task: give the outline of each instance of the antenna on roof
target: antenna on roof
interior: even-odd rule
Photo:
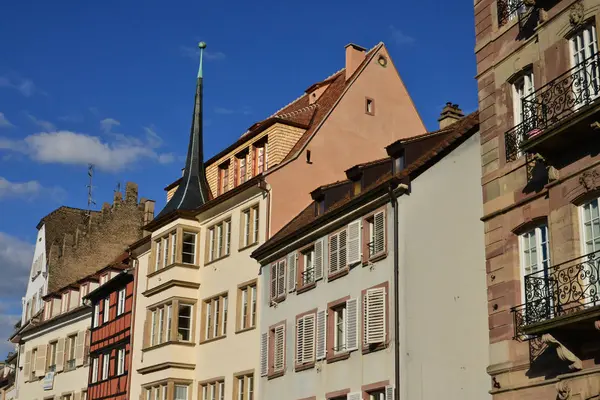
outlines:
[[[86,215],[89,217],[91,214],[91,206],[96,204],[92,197],[93,183],[93,175],[94,173],[93,168],[94,168],[93,164],[89,164],[88,167],[88,171],[89,183],[86,187],[88,188],[87,211]]]

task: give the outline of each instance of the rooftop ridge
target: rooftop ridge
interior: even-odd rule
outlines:
[[[289,117],[300,114],[306,111],[308,111],[312,109],[317,108],[317,103],[314,103],[309,105],[293,111],[287,113],[274,115],[274,117],[284,118]]]

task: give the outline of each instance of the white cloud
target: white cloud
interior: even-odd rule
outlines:
[[[57,131],[49,133],[45,132],[30,135],[21,141],[10,140],[0,137],[0,148],[14,152],[26,154],[32,159],[41,163],[49,163],[79,165],[93,164],[98,168],[105,171],[115,172],[131,166],[144,159],[165,162],[169,157],[157,152],[157,138],[146,133],[146,137],[142,139],[121,134],[111,134],[115,138],[112,142],[103,141],[100,137],[68,131]]]
[[[0,112],[0,128],[7,128],[14,127],[14,125],[5,117],[4,113]]]
[[[120,121],[117,120],[112,118],[106,118],[100,121],[101,130],[105,133],[110,133],[112,132],[112,128],[116,126],[121,126]]]
[[[36,88],[32,80],[28,79],[16,78],[11,79],[11,78],[5,76],[0,78],[0,87],[5,87],[15,89],[19,91],[23,96],[29,97],[33,95],[36,90]]]
[[[58,202],[62,201],[66,196],[66,191],[58,187],[45,187],[35,180],[23,182],[12,182],[1,176],[0,177],[0,201],[4,198],[21,198],[27,200],[32,200],[43,194],[45,198],[51,198]]]
[[[180,46],[180,52],[182,56],[196,60],[199,60],[200,50],[196,47],[184,46]],[[204,50],[204,58],[209,61],[221,60],[227,57],[223,52],[215,52],[208,50]]]
[[[0,265],[2,265],[2,279],[0,279],[0,292],[3,298],[23,295],[25,291],[33,256],[34,245],[3,232],[0,232]]]
[[[69,114],[71,115],[66,115],[57,117],[57,119],[64,122],[73,123],[78,123],[83,122],[83,116],[78,114]]]
[[[21,308],[19,303],[19,309],[15,310],[10,310],[0,309],[0,359],[3,361],[9,352],[15,351],[15,345],[7,340],[14,332],[14,326],[21,318],[20,314],[15,313]]]
[[[37,119],[36,117],[31,114],[27,113],[25,113],[29,120],[33,122],[33,123],[41,128],[45,131],[49,132],[57,130],[54,124],[48,121],[42,120]]]
[[[391,37],[394,42],[399,45],[410,45],[415,43],[416,39],[404,33],[403,32],[392,25],[391,24],[389,28],[391,33]]]
[[[149,146],[153,148],[157,148],[162,146],[163,142],[162,138],[160,137],[156,131],[156,127],[153,125],[149,126],[147,126],[143,127],[144,131],[146,135],[146,140]]]

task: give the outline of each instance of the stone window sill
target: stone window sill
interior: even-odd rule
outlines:
[[[163,347],[169,345],[174,345],[189,346],[191,347],[196,345],[193,341],[167,341],[162,343],[142,348],[143,353],[144,352],[152,350]]]
[[[285,372],[284,370],[276,372],[271,372],[267,377],[268,380],[274,379],[282,376],[286,373]]]
[[[384,349],[387,348],[388,343],[380,343],[378,344],[370,344],[372,345],[363,344],[362,351],[362,355],[376,352]]]
[[[315,364],[314,360],[313,362],[303,364],[299,364],[295,365],[295,372],[298,372],[314,368]]]
[[[298,288],[296,291],[297,294],[300,294],[308,291],[316,287],[316,282],[313,282],[311,283]]]
[[[238,252],[241,252],[253,247],[255,247],[258,243],[258,241],[255,242],[250,244],[249,244],[238,249]]]
[[[227,258],[231,255],[229,253],[218,258],[216,258],[210,261],[206,261],[204,265],[205,267],[210,265]]]
[[[250,331],[256,329],[256,326],[250,326],[252,327],[248,327],[241,329],[236,330],[235,333],[238,334]]]
[[[193,269],[200,269],[199,265],[194,264],[180,263],[172,263],[163,268],[158,269],[151,272],[147,274],[148,279],[149,278],[155,276],[165,271],[173,268],[176,267],[188,268]]]
[[[347,352],[340,353],[330,356],[327,357],[326,360],[328,364],[348,359],[349,357],[350,359],[350,352],[346,351]]]
[[[228,336],[225,335],[220,335],[222,336],[213,337],[215,338],[205,339],[200,341],[200,344],[205,344],[217,341],[223,339],[224,339]]]

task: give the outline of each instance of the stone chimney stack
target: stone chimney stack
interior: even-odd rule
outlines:
[[[350,79],[350,78],[364,60],[366,55],[366,49],[362,47],[352,43],[345,46],[346,54],[345,72],[345,76],[346,80]]]
[[[445,128],[464,117],[464,114],[457,104],[452,104],[451,102],[447,102],[441,113],[440,118],[438,118],[440,130]]]

